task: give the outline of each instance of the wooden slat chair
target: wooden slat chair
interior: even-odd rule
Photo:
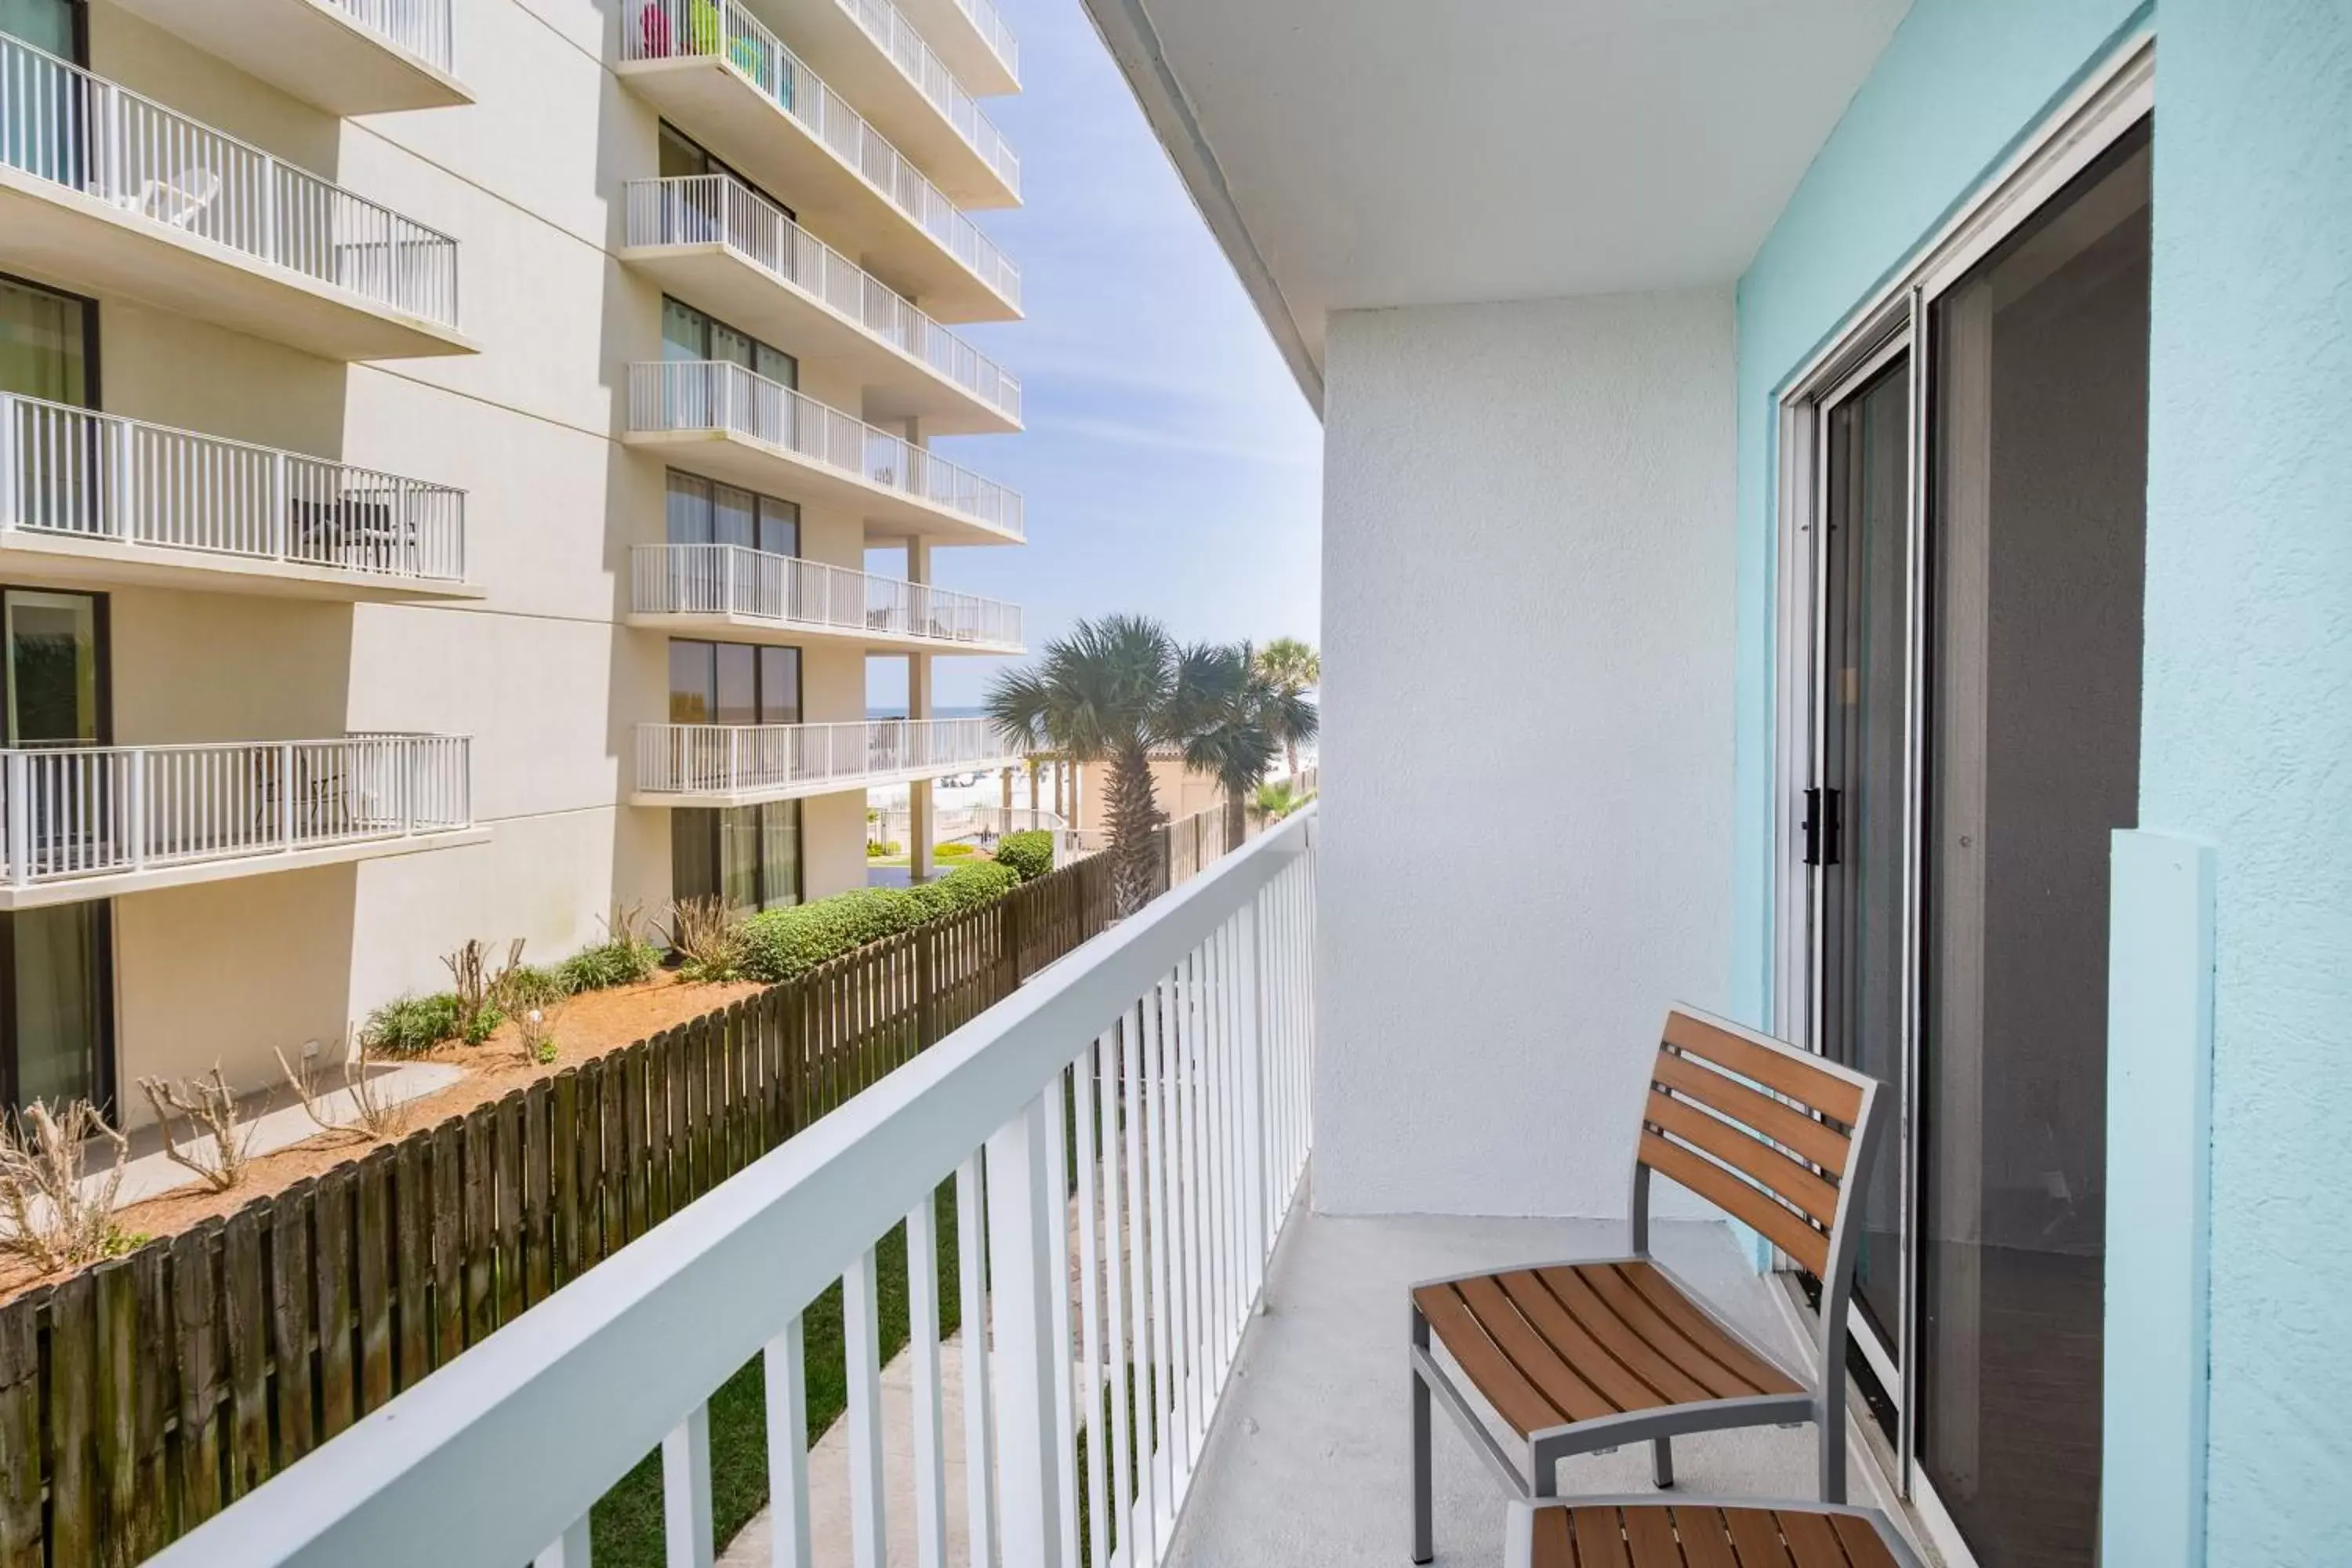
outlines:
[[[1849,1200],[1863,1188],[1880,1119],[1874,1080],[1727,1021],[1679,1007],[1667,1015],[1647,1094],[1633,1177],[1628,1254],[1427,1281],[1412,1290],[1413,1562],[1432,1558],[1431,1398],[1436,1394],[1517,1498],[1550,1498],[1561,1458],[1650,1441],[1657,1486],[1673,1485],[1671,1438],[1679,1434],[1813,1420],[1818,1426],[1821,1498],[1831,1504],[1844,1500],[1844,1381],[1848,1304],[1859,1221]],[[1792,1370],[1741,1337],[1692,1289],[1648,1256],[1652,1173],[1668,1177],[1757,1230],[1822,1281],[1816,1376]],[[1475,1394],[1517,1438],[1508,1446],[1497,1442],[1474,1406]],[[1433,1339],[1449,1353],[1451,1366],[1433,1355]]]
[[[1513,1503],[1507,1526],[1504,1568],[1921,1568],[1920,1560],[1883,1514],[1875,1510],[1809,1503],[1743,1500],[1680,1500],[1668,1504],[1645,1498],[1600,1497]]]

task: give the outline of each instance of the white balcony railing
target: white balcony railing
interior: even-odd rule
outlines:
[[[1068,957],[626,1247],[625,1261],[593,1269],[163,1551],[156,1568],[342,1568],[361,1563],[584,1563],[591,1504],[658,1445],[674,1563],[711,1560],[710,1394],[760,1354],[767,1388],[766,1463],[778,1564],[810,1564],[805,1369],[838,1356],[849,1392],[845,1468],[860,1562],[882,1563],[886,1466],[906,1475],[920,1538],[904,1562],[948,1562],[949,1460],[960,1457],[971,1534],[1018,1568],[1077,1568],[1082,1518],[1092,1567],[1157,1568],[1220,1412],[1313,1142],[1309,1080],[1314,1032],[1315,861],[1311,815],[1286,823]],[[908,1255],[911,1447],[886,1457],[877,1300],[884,1242],[903,1221]],[[961,1338],[942,1345],[936,1193],[953,1183]],[[941,1361],[961,1356],[962,1421],[946,1421]],[[843,1283],[838,1328],[806,1313],[836,1279]]]
[[[850,788],[864,779],[896,780],[1005,763],[1009,750],[985,719],[901,720],[744,726],[661,723],[638,725],[636,783],[641,794],[742,795],[821,784]]]
[[[1022,641],[1022,610],[1016,605],[799,558],[730,544],[635,545],[633,550],[633,607],[640,615],[732,616],[777,623],[937,642],[1017,648]]]
[[[1017,40],[991,0],[955,0],[957,6],[971,22],[992,52],[1004,66],[1008,75],[1017,81],[1020,76],[1020,55]]]
[[[887,0],[836,0],[841,5],[1004,183],[1016,196],[1020,192],[1020,162],[1009,143],[906,16]],[[970,0],[963,6],[970,13]]]
[[[329,0],[331,4],[362,26],[447,74],[455,68],[450,0]]]
[[[93,197],[159,226],[198,237],[343,289],[381,307],[455,328],[457,321],[457,246],[449,237],[14,38],[0,36],[0,165]]]
[[[0,543],[16,532],[331,569],[399,581],[458,584],[466,576],[464,491],[359,467],[152,425],[0,391]]]
[[[628,12],[620,40],[624,61],[694,58],[720,61],[749,82],[832,152],[884,198],[1010,305],[1020,304],[1020,271],[953,203],[736,0],[645,0]]]
[[[897,293],[798,226],[782,209],[728,175],[712,174],[631,181],[626,187],[626,243],[630,247],[722,244],[780,283],[814,300],[1017,421],[1021,416],[1021,385],[1017,379]]]
[[[633,433],[724,432],[750,439],[866,484],[898,492],[910,499],[1017,539],[1024,531],[1022,496],[890,434],[729,362],[678,361],[635,363],[629,367],[629,430]]]
[[[14,887],[277,855],[470,827],[469,740],[461,736],[362,734],[327,740],[140,746],[27,746],[0,750],[0,877]]]

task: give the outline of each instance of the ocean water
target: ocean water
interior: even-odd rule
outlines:
[[[939,705],[934,707],[932,717],[941,719],[982,717],[984,710],[978,706]],[[908,717],[908,710],[904,705],[889,706],[868,706],[868,720],[881,720],[902,719]]]

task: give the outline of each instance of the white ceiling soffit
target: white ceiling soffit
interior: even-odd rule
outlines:
[[[1311,401],[1319,410],[1325,314],[1330,310],[1524,299],[1725,283],[1738,277],[1909,5],[1900,0],[1085,0],[1104,38]]]

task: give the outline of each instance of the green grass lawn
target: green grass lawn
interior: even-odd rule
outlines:
[[[709,1402],[714,1537],[722,1548],[765,1504],[769,1496],[762,1358],[757,1354],[714,1394]],[[592,1552],[597,1568],[665,1568],[661,1458],[656,1448],[594,1506],[592,1515]],[[803,1317],[807,1395],[807,1427],[812,1444],[844,1413],[846,1401],[841,1289],[837,1280],[810,1305]],[[909,1333],[904,1223],[892,1229],[877,1247],[877,1305],[882,1358],[886,1362],[904,1347]],[[935,1199],[942,1336],[955,1331],[961,1317],[953,1182],[943,1184]]]

